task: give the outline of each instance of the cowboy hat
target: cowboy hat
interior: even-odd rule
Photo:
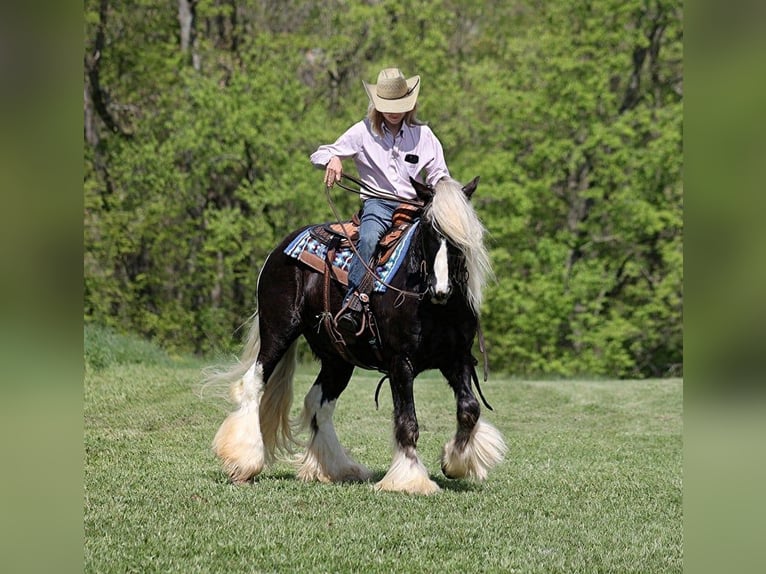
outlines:
[[[375,109],[382,113],[404,113],[413,109],[416,103],[420,87],[420,75],[406,79],[398,68],[386,68],[379,73],[376,84],[369,84],[363,81],[364,87]]]

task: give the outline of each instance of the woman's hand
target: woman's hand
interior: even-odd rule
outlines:
[[[324,181],[327,187],[333,187],[333,185],[341,180],[342,170],[342,162],[337,156],[333,156],[327,164]]]

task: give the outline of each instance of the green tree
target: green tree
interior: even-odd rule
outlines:
[[[499,208],[488,207],[490,229],[497,240],[495,252],[499,283],[488,299],[487,331],[504,335],[490,338],[502,367],[526,372],[569,376],[580,373],[627,376],[662,375],[679,371],[681,359],[681,170],[680,15],[675,4],[637,2],[616,4],[605,2],[560,2],[551,5],[523,39],[511,42],[509,49],[518,54],[512,79],[501,79],[497,93],[510,93],[506,129],[490,135],[498,145],[481,170],[501,179],[483,190]],[[503,154],[510,168],[497,167]]]

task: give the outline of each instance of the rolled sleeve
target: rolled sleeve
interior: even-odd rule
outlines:
[[[310,156],[310,160],[313,165],[319,168],[324,168],[329,161],[333,156],[337,156],[342,160],[353,157],[361,150],[361,145],[362,141],[359,132],[359,122],[345,132],[333,143],[319,146],[315,152]]]

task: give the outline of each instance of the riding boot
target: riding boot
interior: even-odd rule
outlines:
[[[363,321],[362,315],[369,302],[369,294],[373,289],[375,277],[369,273],[366,273],[359,286],[348,295],[340,314],[336,321],[338,329],[344,332],[356,335],[360,334],[361,328]]]
[[[355,335],[359,332],[361,323],[361,317],[363,309],[360,297],[367,297],[367,294],[361,294],[355,290],[348,296],[339,316],[336,319],[337,328],[344,333]]]
[[[369,272],[365,272],[358,286],[350,285],[349,290],[339,313],[336,317],[336,325],[339,330],[356,335],[360,334],[364,324],[363,313],[368,307],[369,301],[369,293],[373,291],[375,276]],[[369,265],[373,265],[371,258]]]

